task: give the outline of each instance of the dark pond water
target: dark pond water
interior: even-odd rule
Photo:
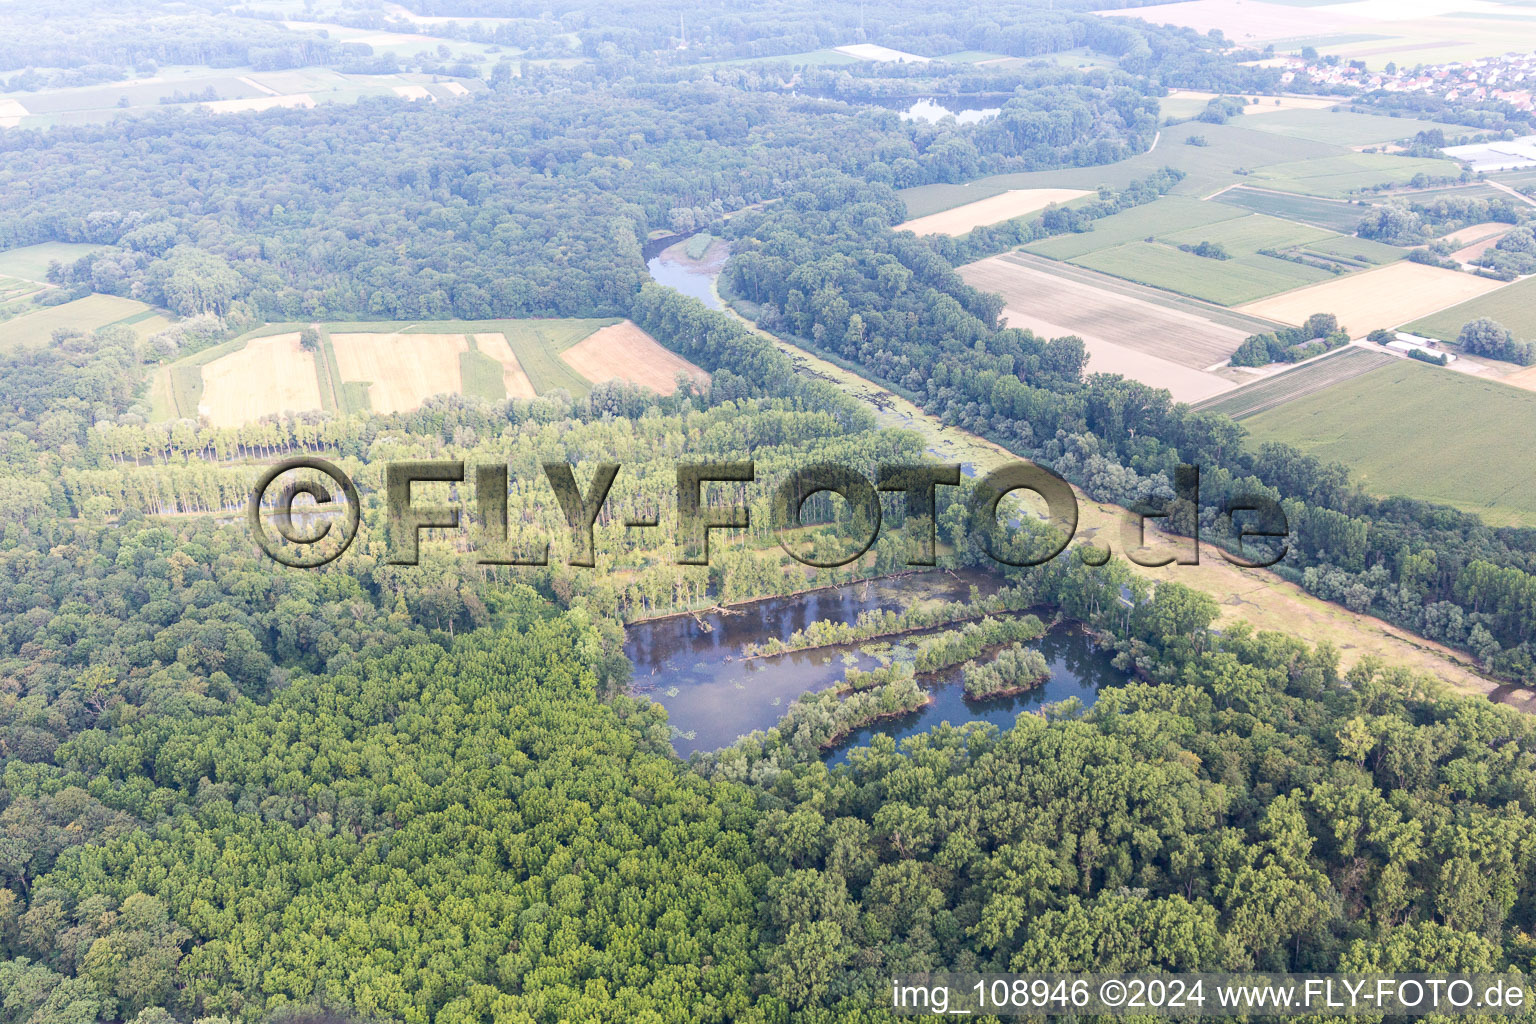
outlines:
[[[740,658],[744,645],[772,637],[784,638],[817,619],[851,620],[866,609],[897,609],[922,599],[962,600],[974,585],[983,595],[997,592],[999,578],[983,573],[930,573],[858,584],[739,606],[739,614],[702,616],[710,631],[689,615],[634,624],[629,628],[626,651],[634,666],[633,689],[666,706],[673,729],[673,744],[680,756],[727,746],[744,734],[776,724],[795,697],[840,681],[849,664],[868,669],[880,664],[873,656],[849,648],[826,648],[746,661]],[[867,743],[876,731],[904,737],[947,721],[954,724],[982,720],[1009,726],[1020,711],[1075,696],[1089,705],[1099,686],[1125,679],[1076,627],[1059,627],[1039,644],[1053,671],[1046,684],[1021,696],[977,702],[964,700],[957,668],[928,680],[935,702],[910,715],[882,722],[857,732],[830,757],[839,762],[850,746]]]

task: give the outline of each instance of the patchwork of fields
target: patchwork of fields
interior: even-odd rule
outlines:
[[[1508,488],[1509,473],[1490,457],[1534,425],[1536,370],[1510,371],[1473,359],[1446,370],[1358,344],[1297,365],[1233,368],[1226,361],[1244,338],[1331,312],[1356,339],[1377,328],[1402,328],[1427,336],[1454,340],[1464,322],[1480,315],[1498,319],[1524,340],[1536,340],[1536,278],[1513,284],[1406,260],[1407,249],[1355,236],[1359,223],[1380,203],[1507,196],[1483,182],[1412,189],[1416,178],[1454,179],[1461,167],[1452,161],[1363,151],[1438,128],[1450,137],[1467,129],[1423,120],[1334,111],[1330,102],[1314,101],[1265,110],[1250,107],[1238,123],[1167,126],[1157,150],[1110,166],[994,176],[963,185],[928,186],[901,192],[912,218],[932,218],[978,206],[977,200],[1025,189],[1119,187],[1156,166],[1176,166],[1187,174],[1167,195],[1086,225],[1086,230],[1039,239],[1013,252],[958,268],[968,284],[1003,296],[1005,322],[1046,337],[1079,336],[1090,354],[1089,372],[1117,373],[1169,391],[1173,398],[1242,420],[1258,441],[1276,439],[1354,466],[1371,489],[1441,501],[1484,514],[1492,522],[1523,522],[1536,515],[1536,497],[1525,499]],[[1508,225],[1482,222],[1447,233],[1463,260],[1495,241]],[[1486,404],[1498,425],[1448,435],[1430,425],[1481,418]],[[1191,116],[1209,95],[1175,94]],[[1425,481],[1441,467],[1448,473],[1444,485]],[[1186,14],[1208,0],[1178,4]]]
[[[532,320],[358,323],[318,325],[318,345],[307,351],[301,343],[300,325],[274,325],[161,368],[152,383],[155,419],[204,418],[216,426],[236,426],[269,416],[314,411],[395,413],[415,409],[437,394],[464,394],[492,401],[534,397],[560,390],[580,397],[595,384],[618,379],[665,394],[674,392],[679,371],[706,383],[709,375],[669,351],[628,320]]]
[[[1051,237],[1024,246],[1025,251],[1221,305],[1239,305],[1329,280],[1335,272],[1353,271],[1401,258],[1403,250],[1267,213],[1249,212],[1241,205],[1168,196],[1093,222],[1089,231]],[[1197,255],[1187,250],[1203,243],[1221,247],[1227,258]],[[1362,207],[1347,205],[1353,213],[1351,230],[1364,212]]]

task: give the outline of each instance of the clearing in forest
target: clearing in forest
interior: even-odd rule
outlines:
[[[562,353],[560,358],[593,384],[617,378],[669,396],[677,390],[676,374],[682,372],[701,382],[707,382],[710,376],[695,365],[666,349],[629,319],[600,329]]]
[[[459,353],[469,350],[464,334],[332,333],[330,338],[342,382],[365,382],[371,385],[368,392],[369,407],[376,413],[390,413],[415,409],[432,395],[462,392]]]
[[[318,381],[315,353],[302,349],[298,331],[250,340],[244,347],[221,356],[201,367],[202,391],[197,407],[198,414],[217,427],[236,427],[268,415],[321,410],[323,406]]]
[[[1405,261],[1384,267],[1331,280],[1237,307],[1240,311],[1298,326],[1315,312],[1333,313],[1352,336],[1359,337],[1374,329],[1393,327],[1501,288],[1500,282],[1466,273]]]
[[[966,234],[976,227],[987,226],[1036,212],[1056,203],[1064,203],[1091,194],[1088,190],[1069,188],[1039,188],[1035,189],[1013,189],[951,209],[906,221],[896,226],[895,230],[909,230],[919,235],[942,234],[954,237]]]

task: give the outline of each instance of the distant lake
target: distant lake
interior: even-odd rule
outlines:
[[[918,99],[901,111],[900,115],[903,120],[937,123],[947,117],[954,117],[959,124],[974,124],[1000,115],[1001,107],[982,105],[987,101],[979,98],[947,97],[942,100],[928,98]],[[900,100],[904,104],[908,101]]]
[[[870,608],[896,609],[924,599],[964,600],[973,584],[981,594],[996,593],[1002,581],[991,574],[970,571],[956,574],[940,572],[874,580],[742,605],[730,615],[675,616],[630,625],[624,650],[635,667],[631,691],[660,703],[668,710],[674,748],[680,756],[727,747],[742,735],[774,726],[797,696],[840,682],[849,663],[866,670],[878,666],[877,660],[854,646],[822,648],[745,661],[740,657],[744,645],[776,637],[783,639],[817,619],[851,621]],[[866,745],[877,732],[903,738],[940,724],[985,721],[1009,728],[1019,712],[1075,696],[1087,707],[1102,685],[1117,685],[1127,678],[1079,627],[1062,625],[1035,643],[1047,657],[1052,675],[1043,685],[1017,696],[975,701],[965,699],[958,666],[919,680],[935,699],[919,711],[859,729],[827,756],[835,765],[855,746]]]

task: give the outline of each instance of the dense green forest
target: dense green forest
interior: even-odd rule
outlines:
[[[1119,504],[1171,493],[1178,464],[1202,466],[1201,506],[1179,508],[1174,525],[1219,541],[1217,508],[1227,496],[1260,493],[1283,501],[1292,530],[1281,574],[1323,597],[1474,653],[1510,680],[1536,683],[1536,535],[1413,501],[1367,497],[1344,472],[1279,445],[1252,449],[1238,424],[1089,366],[1082,341],[998,328],[1002,299],[965,286],[955,266],[1155,200],[1181,180],[1174,169],[957,239],[895,230],[908,214],[895,189],[999,173],[1112,163],[1151,146],[1165,89],[1259,90],[1276,78],[1215,38],[1090,14],[1100,3],[927,5],[771,4],[748,8],[412,0],[416,14],[507,19],[442,26],[442,38],[493,45],[486,92],[450,105],[383,99],[214,117],[173,110],[108,124],[0,131],[0,250],[49,241],[100,246],[49,271],[55,297],[93,292],[139,298],[185,317],[165,352],[119,324],[0,355],[0,1024],[343,1022],[822,1022],[886,1020],[878,994],[893,973],[933,970],[1536,970],[1536,734],[1528,717],[1369,658],[1346,671],[1328,646],[1227,624],[1204,592],[1068,557],[1000,575],[998,593],[843,622],[822,620],[737,658],[912,635],[912,655],[786,704],[779,725],[683,762],[662,706],[630,692],[627,622],[905,571],[922,524],[894,509],[868,559],[812,571],[777,546],[767,486],[720,489],[751,508],[751,527],[715,536],[710,566],[677,565],[676,460],[754,460],[760,483],[829,460],[865,471],[924,458],[924,441],[795,366],[761,329],[823,354]],[[145,370],[265,321],[624,315],[712,376],[667,398],[624,384],[501,402],[446,396],[397,415],[303,415],[229,427],[150,421]],[[371,49],[285,30],[276,9],[85,5],[58,19],[29,4],[0,52],[12,88],[114,81],[150,62],[275,69],[376,59]],[[926,701],[918,674],[955,667],[978,699],[1037,685],[1046,623],[1080,623],[1127,676],[1094,703],[870,743],[829,767],[828,751],[859,727]],[[549,566],[515,569],[479,561],[480,520],[428,538],[420,566],[387,561],[382,465],[406,458],[507,466],[510,549],[552,540]],[[281,571],[253,546],[239,515],[262,468],[298,453],[324,454],[355,476],[364,495],[362,541],[322,571]],[[732,244],[721,288],[749,323],[647,282],[644,243],[701,226]],[[568,566],[569,533],[540,476],[544,461],[625,467],[598,522],[595,569]],[[803,54],[856,39],[933,54],[977,48],[1030,59],[1088,46],[1104,66],[908,64],[815,67]],[[992,121],[916,123],[868,101],[954,90],[1004,96]],[[994,568],[963,516],[967,488],[941,488],[935,521],[945,568]],[[846,504],[812,502],[799,541],[829,546],[853,525]],[[1417,235],[1508,210],[1415,208]],[[397,12],[331,9],[334,25],[410,31]],[[1023,542],[1048,549],[1054,537],[1026,522]]]

